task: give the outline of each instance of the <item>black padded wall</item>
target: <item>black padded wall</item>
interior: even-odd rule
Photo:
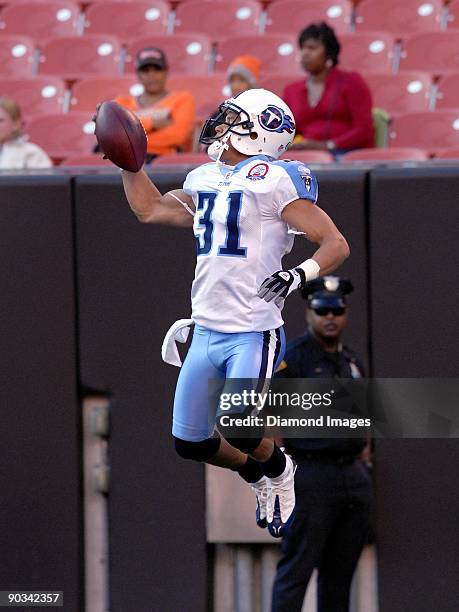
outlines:
[[[64,610],[79,612],[83,609],[82,574],[82,523],[79,409],[77,396],[72,224],[70,179],[65,177],[3,177],[0,181],[0,224],[2,235],[0,242],[0,328],[1,350],[0,387],[0,445],[2,452],[0,475],[0,581],[2,589],[64,590]]]
[[[459,250],[457,246],[459,171],[455,168],[383,169],[371,171],[370,208],[371,311],[374,375],[382,377],[457,377],[458,347],[457,272],[459,268]],[[428,612],[435,610],[454,612],[459,608],[457,517],[459,513],[459,493],[456,484],[459,461],[459,440],[378,440],[376,456],[376,475],[379,588],[381,612]]]
[[[457,279],[459,267],[458,231],[459,223],[459,168],[396,169],[378,169],[371,172],[370,220],[371,224],[370,246],[373,335],[373,356],[376,376],[441,377],[457,376],[459,311],[457,307]]]

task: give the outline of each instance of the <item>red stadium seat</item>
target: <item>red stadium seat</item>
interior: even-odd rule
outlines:
[[[20,34],[29,36],[36,41],[42,41],[52,37],[63,36],[69,36],[77,34],[77,29],[80,12],[79,8],[75,3],[68,0],[53,0],[49,1],[22,1],[6,6],[0,14],[0,30],[6,34]]]
[[[370,71],[385,72],[390,72],[392,67],[394,41],[392,36],[386,32],[363,32],[340,36],[341,49],[340,58],[340,66],[347,70],[356,70],[360,72]]]
[[[212,42],[235,35],[256,35],[259,31],[259,23],[261,12],[261,6],[253,0],[221,0],[217,2],[210,0],[197,0],[196,2],[179,5],[176,12],[174,32],[195,32],[196,30],[209,36]]]
[[[23,79],[2,79],[0,86],[0,94],[8,96],[16,100],[19,104],[24,116],[37,114],[62,112],[66,87],[63,81],[55,77],[49,76],[39,76],[33,78]]]
[[[155,159],[152,166],[160,165],[164,166],[175,165],[179,165],[198,166],[207,163],[212,162],[207,153],[203,152],[197,152],[193,153],[180,153],[160,156]]]
[[[459,28],[459,0],[452,0],[452,2],[447,5],[448,10],[447,21],[448,28]]]
[[[399,147],[395,147],[391,148],[371,148],[352,151],[344,154],[341,160],[343,162],[368,161],[422,161],[428,159],[427,152],[419,148]]]
[[[84,37],[64,37],[51,40],[43,47],[40,59],[39,73],[59,75],[68,80],[76,80],[95,75],[113,75],[118,73],[118,65],[120,46],[119,40],[115,37],[102,35],[88,35]]]
[[[433,112],[415,113],[401,115],[395,118],[392,124],[390,132],[390,142],[391,146],[404,147],[419,147],[430,151],[448,147],[459,146],[459,109],[455,110],[442,110]]]
[[[3,77],[11,76],[16,78],[22,76],[31,76],[32,74],[34,51],[34,47],[33,42],[30,38],[18,35],[6,35],[2,34],[0,37],[0,75]]]
[[[217,110],[222,101],[230,97],[231,93],[227,85],[226,76],[222,74],[215,73],[211,75],[179,76],[180,75],[172,76],[168,79],[168,88],[171,90],[188,90],[192,92],[196,102],[196,114],[198,122],[207,119],[211,113]]]
[[[138,51],[146,47],[155,46],[163,50],[166,55],[171,73],[179,73],[200,74],[208,72],[209,62],[211,51],[211,45],[209,40],[206,36],[198,34],[174,34],[174,36],[159,36],[137,39],[128,46],[125,61],[125,66],[124,71],[127,73],[135,71],[135,58]]]
[[[295,160],[307,164],[326,163],[330,163],[334,162],[333,156],[329,152],[325,151],[315,150],[300,151],[292,150],[293,151],[288,151],[282,155],[280,159],[286,159]]]
[[[79,0],[79,3],[83,5],[90,5],[104,3],[108,1],[106,0]],[[127,3],[131,2],[133,0],[118,0],[116,1]]]
[[[69,114],[52,114],[39,116],[27,122],[26,132],[29,136],[31,141],[43,148],[53,160],[61,160],[72,155],[91,153],[96,143],[94,132],[94,124],[91,120],[91,114],[85,113],[73,113]]]
[[[202,2],[202,0],[170,0],[171,4],[176,6],[183,4],[195,4],[199,2]],[[269,2],[269,0],[261,0],[262,5],[270,3]],[[214,0],[217,2],[228,2],[228,0]]]
[[[111,167],[116,171],[117,168],[107,159],[103,159],[102,155],[94,154],[90,155],[79,155],[71,156],[67,158],[62,161],[61,166],[84,166]]]
[[[405,34],[433,30],[439,30],[442,10],[442,0],[436,0],[395,0],[364,0],[357,6],[357,31],[368,30],[381,30],[393,33],[399,38],[404,38]]]
[[[440,75],[455,71],[459,71],[459,30],[449,30],[451,31],[423,33],[411,36],[404,43],[400,63],[400,70],[420,70],[430,72],[436,75]]]
[[[264,88],[272,92],[281,97],[282,97],[286,86],[298,80],[302,77],[297,74],[289,74],[280,76],[276,73],[272,75],[267,75],[263,76],[260,80],[260,87]]]
[[[168,4],[159,0],[134,0],[128,3],[122,3],[118,0],[107,0],[106,2],[97,4],[89,7],[85,15],[85,32],[93,34],[99,33],[116,35],[125,40],[167,33],[169,10]]]
[[[438,82],[438,90],[436,96],[435,108],[438,109],[453,108],[457,108],[459,104],[459,72],[445,76]]]
[[[268,6],[267,12],[266,31],[268,33],[282,32],[291,33],[295,30],[308,24],[315,22],[326,21],[336,32],[340,33],[348,31],[351,20],[352,6],[347,0],[309,0],[306,2],[303,0],[283,0],[275,2]]]
[[[102,77],[90,77],[77,82],[72,88],[72,95],[70,103],[70,111],[85,111],[90,112],[95,110],[97,104],[106,100],[111,100],[121,94],[129,92],[133,95],[138,95],[143,92],[143,87],[137,81],[134,76]]]
[[[452,147],[436,151],[435,152],[435,158],[442,159],[459,159],[459,146],[457,147]]]
[[[373,106],[384,109],[390,114],[424,111],[428,111],[430,107],[430,97],[431,81],[430,77],[427,73],[419,72],[404,72],[396,74],[371,74],[365,75],[365,79],[371,90],[373,98]]]
[[[216,70],[226,70],[228,66],[237,55],[254,55],[260,58],[262,65],[262,71],[270,73],[274,72],[287,73],[302,72],[299,62],[299,55],[295,35],[289,35],[275,34],[269,35],[267,34],[261,37],[243,36],[238,36],[224,40],[220,43],[216,60]]]

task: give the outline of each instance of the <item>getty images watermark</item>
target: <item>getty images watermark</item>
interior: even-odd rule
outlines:
[[[247,379],[209,380],[209,427],[217,426],[223,436],[236,437],[258,437],[264,434],[264,428],[272,428],[267,434],[287,438],[312,437],[331,437],[350,438],[371,435],[377,438],[459,438],[459,379],[274,379],[270,381],[262,381]]]
[[[270,389],[266,392],[258,392],[254,389],[250,390],[245,389],[240,392],[221,393],[219,408],[221,412],[219,422],[222,427],[259,427],[263,425],[270,427],[348,427],[352,429],[359,427],[371,427],[371,418],[333,417],[329,414],[321,414],[315,417],[289,417],[271,412],[287,408],[299,408],[305,411],[309,411],[314,408],[330,408],[333,403],[334,388],[327,392],[275,392]],[[234,411],[241,408],[240,412],[251,410],[251,414],[241,417],[236,417],[224,413],[229,410]],[[261,417],[260,413],[263,411],[267,411]]]

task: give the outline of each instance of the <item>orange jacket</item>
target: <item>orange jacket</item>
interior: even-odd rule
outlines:
[[[155,129],[151,117],[139,117],[146,131],[148,140],[147,149],[148,153],[159,155],[173,153],[177,152],[178,147],[182,150],[191,150],[191,146],[195,121],[195,101],[191,92],[187,91],[176,91],[170,93],[153,106],[151,108],[168,108],[170,112],[171,124],[166,127]],[[116,97],[116,101],[123,106],[135,112],[140,109],[137,98],[130,95]]]

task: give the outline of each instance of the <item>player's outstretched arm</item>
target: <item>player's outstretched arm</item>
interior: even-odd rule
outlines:
[[[135,114],[114,101],[107,101],[97,105],[93,120],[95,124],[95,133],[98,144],[106,157],[122,169],[122,177],[125,193],[131,208],[141,222],[189,227],[193,224],[194,206],[191,197],[186,195],[182,190],[171,191],[163,196],[142,169],[147,148],[147,140],[144,128]]]
[[[182,190],[175,190],[162,195],[143,169],[138,172],[130,172],[123,170],[121,173],[126,196],[131,208],[139,220],[143,223],[153,223],[183,227],[192,227],[193,223],[194,205],[192,198]]]
[[[312,280],[318,276],[328,274],[341,264],[349,255],[349,247],[345,239],[328,215],[311,201],[303,199],[299,199],[288,204],[282,212],[282,218],[288,225],[305,234],[310,241],[320,245],[313,257],[301,263],[296,268],[286,271],[280,270],[275,272],[263,282],[258,291],[258,296],[268,302],[273,302],[281,308],[284,299],[293,291],[303,286],[305,282]]]
[[[350,250],[346,240],[327,213],[315,204],[307,200],[299,199],[288,204],[282,212],[282,218],[289,226],[293,227],[299,231],[304,232],[309,241],[319,244],[319,248],[311,258],[320,266],[320,275],[325,275],[330,273],[338,267],[350,254]]]

